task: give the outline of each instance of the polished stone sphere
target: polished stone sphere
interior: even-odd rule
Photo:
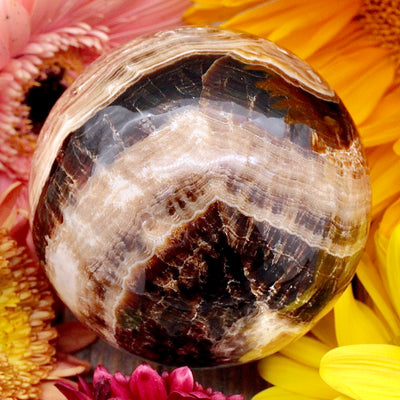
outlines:
[[[348,113],[334,91],[306,63],[267,40],[211,28],[187,27],[140,38],[98,60],[65,92],[52,111],[40,135],[32,173],[30,197],[34,244],[49,278],[62,299],[75,315],[111,344],[158,363],[202,367],[235,364],[259,358],[276,351],[305,332],[332,307],[334,301],[351,281],[368,233],[370,204],[370,182],[360,138]]]

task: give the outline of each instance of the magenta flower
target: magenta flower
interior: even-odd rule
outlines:
[[[131,376],[125,376],[117,371],[113,376],[102,366],[98,366],[94,372],[92,385],[87,383],[82,379],[79,379],[79,383],[76,388],[71,383],[61,382],[55,384],[68,400],[204,400],[244,400],[243,395],[233,395],[228,397],[220,392],[214,391],[210,388],[204,389],[199,383],[195,382],[191,370],[187,367],[183,367],[175,369],[171,373],[163,372],[161,376],[151,367],[146,364],[142,364],[134,370]]]

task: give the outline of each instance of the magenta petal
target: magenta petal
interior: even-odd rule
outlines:
[[[227,400],[245,400],[244,396],[241,394],[234,394],[236,395],[232,395],[228,397],[227,396]]]
[[[84,393],[78,391],[71,385],[65,382],[60,381],[60,382],[55,383],[55,385],[60,392],[69,400],[93,400],[93,398],[88,396]]]
[[[102,382],[111,380],[112,376],[104,366],[100,365],[98,365],[93,374],[93,385],[95,385],[100,381]]]
[[[111,387],[112,394],[123,400],[129,400],[133,398],[133,397],[129,388],[129,384],[127,379],[124,375],[119,372],[116,372],[112,378],[110,383]]]
[[[190,394],[186,392],[182,392],[174,391],[175,392],[171,392],[168,396],[168,399],[166,400],[195,400],[195,397],[194,397]]]
[[[92,389],[91,388],[87,382],[79,376],[78,377],[78,385],[80,392],[82,392],[86,394],[90,397],[93,397]]]
[[[190,393],[194,398],[199,399],[210,399],[210,395],[207,394],[206,391],[194,391]]]
[[[192,372],[188,367],[181,367],[172,371],[169,375],[167,379],[169,386],[169,392],[179,391],[184,392],[189,392],[193,391],[194,387],[194,380]]]
[[[211,400],[226,400],[226,396],[223,393],[219,392],[214,392],[211,397]]]
[[[163,379],[161,377],[156,371],[147,364],[143,364],[136,368],[136,369],[132,374],[129,381],[129,386],[135,400],[167,400],[167,394]]]
[[[111,388],[110,384],[112,376],[104,366],[99,365],[95,370],[93,376],[93,397],[97,400],[108,400],[111,396]]]

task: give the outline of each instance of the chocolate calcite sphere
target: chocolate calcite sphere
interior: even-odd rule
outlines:
[[[34,243],[49,278],[62,299],[75,315],[110,343],[149,360],[167,364],[203,367],[246,362],[276,351],[305,332],[332,307],[333,302],[351,281],[368,233],[370,202],[370,183],[362,146],[352,121],[337,95],[307,64],[270,42],[252,36],[209,28],[186,27],[140,38],[98,60],[65,92],[52,111],[40,135],[38,148],[34,159],[30,191],[31,215]]]

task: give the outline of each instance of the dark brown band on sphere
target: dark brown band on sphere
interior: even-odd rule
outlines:
[[[312,152],[320,152],[328,148],[335,149],[348,147],[354,138],[355,130],[342,104],[336,99],[329,101],[317,98],[300,87],[288,82],[272,71],[255,69],[227,56],[208,55],[188,58],[146,76],[133,86],[129,88],[112,103],[98,112],[79,129],[67,137],[56,159],[37,208],[35,227],[41,227],[41,231],[35,234],[35,238],[51,237],[52,225],[62,221],[63,202],[75,200],[73,191],[68,192],[72,185],[79,188],[91,176],[95,163],[110,164],[123,151],[149,135],[168,121],[169,116],[177,110],[190,106],[198,107],[201,101],[208,100],[215,102],[225,111],[235,114],[238,119],[258,120],[258,124],[281,140],[287,139]],[[45,243],[36,243],[40,250],[45,247]]]

